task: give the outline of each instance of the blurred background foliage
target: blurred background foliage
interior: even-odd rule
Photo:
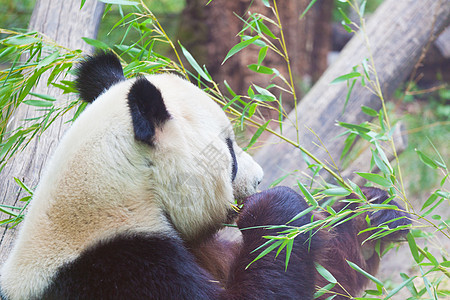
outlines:
[[[408,138],[408,147],[401,155],[401,161],[408,177],[409,191],[419,197],[432,188],[438,183],[439,179],[436,173],[416,158],[415,147],[429,153],[434,153],[433,146],[434,145],[446,160],[450,156],[448,142],[450,138],[450,90],[449,83],[444,80],[442,75],[437,70],[431,83],[429,75],[426,82],[419,81],[418,84],[405,84],[397,90],[393,101],[389,103],[389,108],[394,119],[403,121],[406,125]],[[183,11],[186,6],[186,0],[145,0],[148,6],[158,18],[168,35],[175,41],[177,37],[183,41],[183,37],[179,33]],[[5,28],[17,30],[26,29],[35,4],[35,0],[0,0],[0,28]],[[110,30],[124,13],[117,6],[113,6],[109,12],[105,13],[99,30],[98,39],[111,46],[122,43],[129,44],[138,38],[138,31],[129,31],[124,39],[126,27],[119,27],[110,32]],[[338,9],[349,10],[348,6],[339,1],[335,0],[332,15],[333,22],[339,22],[342,17]],[[383,0],[367,1],[366,11],[369,13],[374,11]],[[159,49],[154,49],[163,54],[169,53],[169,48],[165,49],[159,43]],[[441,87],[427,92],[432,87]],[[305,91],[309,88],[306,83]],[[351,18],[351,11],[347,12]],[[433,141],[433,145],[429,142]]]

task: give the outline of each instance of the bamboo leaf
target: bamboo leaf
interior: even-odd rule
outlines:
[[[380,286],[384,286],[384,285],[380,280],[368,273],[362,269],[357,265],[354,263],[347,260],[346,261],[350,266],[352,268],[358,272],[363,275],[367,278],[375,283]]]
[[[316,208],[312,206],[308,208],[299,213],[286,223],[287,224],[288,224],[302,217],[315,209]]]
[[[131,1],[125,0],[98,0],[101,2],[108,4],[124,5],[125,6],[130,5],[134,5],[134,6],[138,5],[138,2]]]
[[[336,187],[338,188],[330,188],[322,191],[322,193],[328,196],[347,196],[351,194],[351,192],[346,189],[341,187]]]
[[[271,68],[264,66],[255,64],[251,64],[251,65],[246,66],[252,71],[263,74],[273,74],[273,70]]]
[[[378,116],[378,112],[375,110],[371,108],[366,106],[362,106],[361,108],[362,112],[368,115],[373,117],[377,117]]]
[[[98,40],[85,37],[82,37],[82,41],[83,40],[88,44],[98,49],[102,49],[104,50],[109,49],[109,46],[107,44],[103,42]]]
[[[226,56],[222,63],[222,65],[231,57],[243,49],[247,47],[259,39],[261,37],[256,36],[252,38],[247,40],[242,41],[236,45],[232,47]]]
[[[421,261],[416,243],[413,236],[410,231],[407,235],[407,239],[411,253],[414,259],[417,263],[420,263]]]
[[[422,152],[420,150],[416,149],[415,150],[417,154],[418,154],[419,158],[423,163],[431,168],[436,169],[438,168],[438,165],[430,158]]]
[[[319,274],[323,277],[329,282],[331,283],[335,283],[336,285],[337,281],[336,279],[329,271],[319,264],[315,262],[315,267]]]
[[[311,0],[307,7],[306,8],[302,13],[299,18],[300,19],[302,19],[311,8],[315,3],[318,0]]]
[[[260,65],[261,65],[261,64],[266,56],[268,48],[268,46],[264,46],[266,47],[262,47],[259,52],[258,57],[258,63],[256,64]],[[273,71],[272,72],[273,74]]]
[[[401,284],[392,290],[384,299],[385,300],[389,299],[396,294],[404,287],[410,284],[417,276],[414,276],[405,281]]]
[[[392,182],[389,180],[380,175],[376,174],[368,173],[357,172],[355,173],[362,177],[369,181],[370,181],[385,187],[390,187],[392,186]]]
[[[267,122],[260,127],[258,129],[253,136],[250,141],[248,145],[242,149],[245,151],[251,147],[257,140],[262,133],[267,127],[271,120],[268,120]]]
[[[278,240],[276,241],[265,249],[254,259],[247,265],[245,269],[246,269],[252,264],[263,257],[269,253],[277,247],[283,243],[283,240]]]
[[[318,202],[316,200],[310,193],[303,184],[299,181],[298,180],[298,185],[307,202],[314,207],[314,208],[318,206]]]
[[[347,80],[358,77],[361,77],[361,74],[358,72],[352,72],[338,77],[331,81],[331,84],[335,84],[347,81]]]

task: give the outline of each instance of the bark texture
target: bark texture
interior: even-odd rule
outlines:
[[[182,42],[201,64],[205,64],[216,82],[222,83],[225,79],[234,90],[240,93],[245,93],[248,87],[252,82],[264,86],[268,84],[270,77],[251,72],[247,69],[247,65],[257,63],[258,52],[260,48],[252,45],[239,53],[221,65],[221,63],[230,49],[240,41],[238,34],[245,24],[238,18],[248,19],[248,12],[262,14],[274,20],[274,15],[271,9],[266,7],[261,1],[243,0],[230,1],[224,0],[214,0],[206,7],[207,0],[187,0],[187,5],[183,13],[179,38]],[[299,19],[300,14],[304,11],[310,0],[280,0],[277,4],[294,75],[296,81],[303,80],[309,81],[317,80],[327,67],[327,53],[331,46],[331,14],[333,6],[333,0],[317,1],[304,18]],[[285,60],[279,56],[269,51],[263,64],[276,68],[288,78]],[[278,36],[279,30],[268,22],[264,23]],[[273,6],[273,1],[269,3]]]
[[[53,0],[37,0],[30,20],[29,29],[35,31],[41,32],[63,46],[73,49],[80,49],[91,53],[93,49],[83,41],[81,37],[95,38],[103,11],[104,4],[97,1],[87,1],[80,11],[80,0],[67,0],[63,1]],[[65,123],[74,116],[68,113],[52,124],[39,138],[32,141],[23,152],[17,154],[5,167],[0,174],[0,202],[4,204],[21,206],[18,200],[26,196],[14,181],[14,177],[20,178],[28,187],[35,187],[46,164],[63,134],[70,124]],[[12,229],[5,227],[0,227],[0,264],[2,264],[10,252],[14,238],[18,231],[19,226]],[[9,128],[17,128],[27,118],[35,117],[42,114],[32,106],[21,105],[15,113]],[[55,96],[60,101],[68,101],[61,96],[61,91],[51,86],[47,86],[45,76],[49,74],[44,74],[40,81],[33,90],[37,93]],[[1,219],[7,217],[2,213]]]

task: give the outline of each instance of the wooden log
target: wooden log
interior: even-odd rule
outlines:
[[[376,172],[379,170],[375,165],[373,169],[370,169],[370,165],[372,154],[369,142],[360,138],[355,144],[342,166],[343,171],[340,173],[344,178],[348,178],[358,185],[363,185],[365,181],[362,177],[358,176],[355,172]],[[406,134],[405,125],[400,121],[395,128],[393,135],[394,143],[395,141],[397,156],[406,149],[408,142],[408,138]],[[394,161],[395,159],[390,143],[386,141],[380,142],[380,146],[384,151],[386,156],[389,161]]]
[[[29,27],[30,31],[37,31],[42,33],[54,40],[59,44],[72,49],[81,49],[85,51],[92,51],[93,49],[83,41],[81,37],[95,38],[104,7],[103,3],[96,1],[87,1],[80,11],[80,0],[67,0],[63,1],[53,0],[38,0],[32,14]],[[71,125],[66,123],[74,116],[68,113],[50,126],[39,139],[35,139],[20,153],[10,160],[0,174],[0,203],[9,205],[22,206],[17,201],[28,194],[21,192],[19,187],[12,178],[17,177],[30,187],[35,187],[39,180],[43,167],[51,156],[55,147],[65,131]],[[0,264],[2,264],[10,252],[14,238],[20,226],[11,229],[0,227]],[[21,125],[24,119],[35,117],[41,114],[33,106],[21,105],[15,113],[9,128],[16,128]],[[55,96],[60,101],[67,101],[67,96],[64,100],[61,96],[61,90],[46,85],[45,74],[33,91],[37,93]],[[7,215],[1,214],[0,219],[5,219]]]
[[[386,99],[390,97],[398,86],[411,72],[420,55],[421,51],[433,35],[437,35],[450,24],[450,0],[423,0],[419,1],[411,0],[386,0],[377,10],[367,23],[367,35],[371,44],[371,48],[383,93]],[[298,105],[299,144],[318,157],[321,161],[330,160],[328,154],[313,144],[319,144],[316,137],[306,128],[311,128],[322,140],[337,164],[344,145],[344,138],[334,139],[345,129],[335,126],[336,121],[358,124],[364,121],[368,121],[370,117],[362,113],[360,107],[364,105],[379,110],[381,106],[380,99],[358,84],[354,87],[344,115],[342,112],[348,90],[346,84],[339,84],[329,85],[338,76],[352,72],[352,67],[359,64],[370,55],[365,45],[362,35],[356,34],[342,51],[338,59],[323,75]],[[306,170],[306,165],[303,161],[300,151],[287,143],[280,143],[280,139],[273,137],[268,140],[266,146],[256,153],[254,157],[261,165],[265,171],[265,178],[262,183],[262,188],[266,187],[275,180],[294,170]],[[297,142],[297,133],[295,127],[286,122],[283,129],[283,135]],[[289,176],[283,181],[283,185],[296,185],[297,176]],[[288,114],[291,120],[296,120],[295,111]]]

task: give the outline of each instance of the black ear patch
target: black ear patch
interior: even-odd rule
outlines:
[[[92,102],[103,92],[113,85],[125,79],[122,67],[119,60],[116,55],[111,52],[102,52],[93,56],[89,56],[85,61],[81,62],[76,71],[77,76],[76,81],[76,88],[80,95],[81,99],[88,102]]]
[[[141,76],[132,86],[128,95],[128,103],[132,119],[135,136],[137,140],[144,142],[150,145],[153,145],[153,138],[155,134],[155,128],[162,125],[167,120],[171,117],[167,110],[160,92],[156,87],[145,78]]]

